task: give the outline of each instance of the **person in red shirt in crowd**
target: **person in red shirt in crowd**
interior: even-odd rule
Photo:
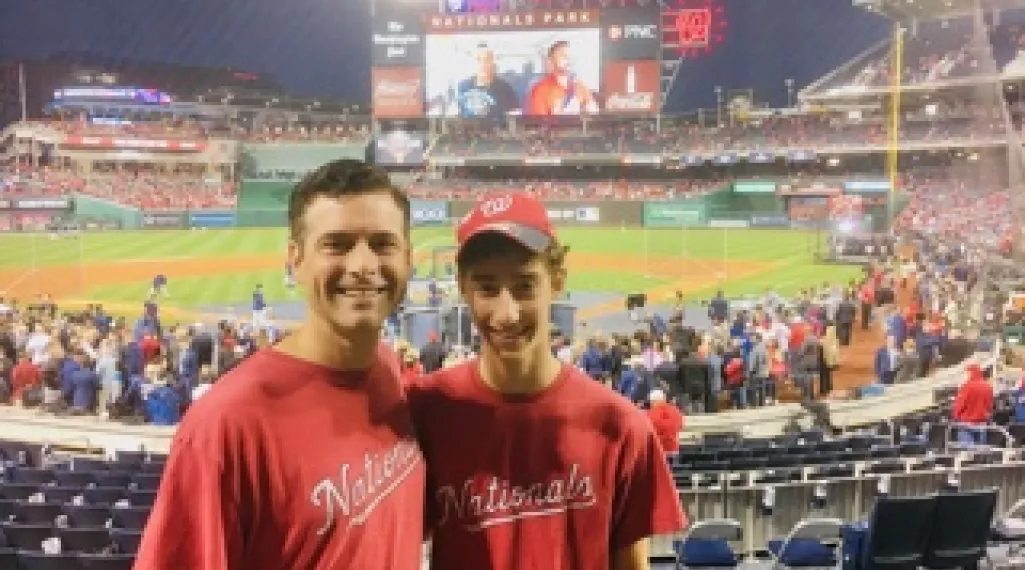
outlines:
[[[16,403],[22,402],[25,390],[38,388],[41,384],[42,380],[42,373],[40,367],[32,362],[31,354],[26,351],[22,351],[19,355],[18,363],[12,368],[11,375],[12,401]]]
[[[420,570],[422,558],[425,469],[399,378],[397,357],[380,340],[383,322],[404,297],[411,265],[409,236],[410,208],[407,196],[390,182],[387,173],[356,160],[335,160],[310,173],[296,186],[289,203],[290,240],[287,252],[306,297],[308,320],[283,341],[244,360],[191,406],[177,431],[154,506],[145,528],[134,567],[138,570]]]
[[[543,204],[528,193],[490,194],[478,202],[457,228],[457,271],[459,288],[482,340],[480,357],[422,378],[409,388],[410,403],[429,469],[428,521],[432,534],[431,563],[433,568],[487,570],[635,570],[648,568],[648,536],[679,532],[686,524],[662,445],[643,411],[575,367],[561,362],[551,352],[550,305],[566,284],[565,247],[560,245]]]
[[[144,336],[139,343],[139,348],[142,354],[145,363],[153,363],[161,353],[161,345],[160,341],[152,330],[147,330]]]
[[[957,423],[971,425],[984,425],[988,424],[993,413],[994,401],[994,389],[984,375],[978,364],[972,364],[967,367],[968,379],[960,388],[956,396],[952,411],[952,419]],[[959,431],[959,440],[963,443],[983,443],[985,432],[981,430],[964,429]]]
[[[859,292],[859,298],[861,309],[861,320],[862,330],[868,330],[871,322],[872,312],[875,303],[876,289],[872,280],[867,280],[862,286]]]
[[[659,442],[668,457],[673,458],[679,453],[679,436],[684,426],[684,416],[676,406],[667,402],[666,394],[662,390],[656,389],[649,394],[650,407],[647,413]]]

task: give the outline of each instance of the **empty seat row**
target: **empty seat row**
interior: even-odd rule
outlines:
[[[0,570],[131,570],[134,563],[134,554],[102,554],[70,553],[54,555],[45,554],[38,552],[21,551],[0,548]]]
[[[7,523],[0,526],[0,546],[20,550],[40,552],[44,550],[44,543],[54,538],[59,539],[61,552],[89,553],[114,552],[132,554],[137,553],[141,537],[141,531],[135,530],[95,528],[62,528],[45,525],[26,525]]]
[[[22,484],[0,483],[0,500],[27,501],[40,494],[44,501],[62,503],[74,502],[79,495],[85,503],[90,504],[112,505],[124,501],[133,506],[150,506],[154,503],[157,491],[151,490],[138,490],[121,487],[57,487]]]
[[[142,530],[151,510],[150,506],[128,506],[82,505],[47,503],[36,503],[21,501],[0,501],[0,522],[12,522],[31,524],[59,525],[74,527],[106,527]]]
[[[3,474],[4,478],[15,483],[21,483],[42,485],[87,486],[91,485],[113,487],[124,487],[133,486],[140,489],[156,489],[161,479],[161,472],[139,472],[104,470],[78,470],[42,469],[23,467],[19,467],[5,470]]]

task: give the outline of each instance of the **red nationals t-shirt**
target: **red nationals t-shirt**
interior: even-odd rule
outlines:
[[[425,469],[398,377],[397,362],[390,350],[381,347],[377,363],[368,372],[342,373],[267,348],[244,361],[191,407],[178,430],[134,568],[144,570],[419,570],[422,558]]]
[[[565,365],[555,382],[541,393],[516,397],[504,396],[482,383],[476,360],[419,379],[409,389],[409,399],[428,466],[428,513],[433,532],[432,567],[437,570],[604,570],[610,567],[610,554],[651,535],[672,533],[684,528],[686,523],[668,465],[647,417],[631,403],[572,367]]]

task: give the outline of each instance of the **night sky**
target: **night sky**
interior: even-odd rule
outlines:
[[[272,75],[289,90],[301,94],[366,102],[369,98],[370,55],[369,2],[358,0],[0,0],[0,59],[37,58],[61,52],[76,52],[133,60],[212,66],[230,66]],[[886,37],[891,27],[884,19],[851,6],[851,0],[721,0],[728,24],[724,39],[711,53],[685,63],[666,108],[676,110],[715,106],[714,86],[755,89],[757,99],[779,105],[786,103],[785,78],[793,78],[798,86],[804,86]]]

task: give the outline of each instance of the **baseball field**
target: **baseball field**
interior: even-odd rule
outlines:
[[[208,313],[211,306],[246,305],[256,284],[263,284],[269,302],[291,301],[283,281],[286,229],[155,230],[88,233],[55,237],[43,234],[7,234],[0,236],[0,295],[28,300],[41,293],[49,293],[66,306],[101,303],[114,314],[137,315],[155,274],[168,275],[170,297],[161,303],[165,314],[189,317]],[[859,272],[857,268],[814,263],[819,235],[797,230],[588,228],[567,227],[559,231],[562,239],[569,247],[570,291],[617,292],[645,292],[657,302],[680,290],[693,299],[706,299],[720,287],[730,296],[762,293],[769,287],[783,294],[826,281],[848,280]],[[416,228],[413,233],[417,273],[425,276],[440,259],[443,263],[454,234],[449,227]]]

